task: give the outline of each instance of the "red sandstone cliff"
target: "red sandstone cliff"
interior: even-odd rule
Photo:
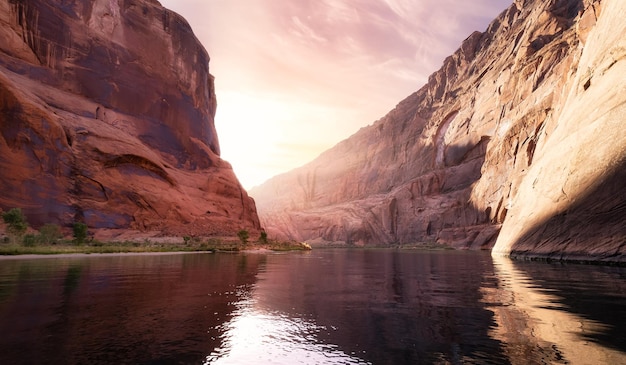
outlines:
[[[626,224],[623,213],[626,202],[626,145],[623,132],[626,98],[624,91],[624,43],[626,31],[621,22],[626,13],[622,0],[517,0],[482,33],[474,32],[420,90],[406,98],[384,117],[324,153],[309,164],[273,179],[250,192],[257,200],[262,222],[271,235],[315,242],[343,242],[353,244],[387,244],[437,241],[458,247],[491,248],[497,240],[503,254],[534,252],[543,244],[542,255],[565,257],[574,251],[583,256],[599,258],[610,255],[612,260],[625,260]]]
[[[218,140],[213,121],[216,107],[213,79],[209,72],[209,57],[184,19],[163,7],[155,0],[82,0],[78,1],[42,0],[0,0],[0,208],[21,207],[34,226],[46,223],[70,224],[82,220],[92,228],[115,228],[160,231],[167,234],[231,234],[242,228],[255,230],[260,227],[254,202],[240,185],[229,164],[221,159]]]

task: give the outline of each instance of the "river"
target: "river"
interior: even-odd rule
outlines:
[[[274,253],[129,255],[34,258],[0,258],[0,364],[441,364],[626,364],[626,268],[555,263],[519,262],[493,257],[484,252],[375,249],[320,249],[307,252]]]

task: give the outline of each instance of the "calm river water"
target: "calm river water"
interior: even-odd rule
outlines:
[[[370,250],[328,249],[302,253],[198,254],[149,255],[28,259],[0,258],[0,364],[399,364],[626,364],[626,272],[625,268],[521,262],[491,258],[487,253],[446,251]]]

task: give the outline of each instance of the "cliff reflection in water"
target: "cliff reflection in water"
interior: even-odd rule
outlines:
[[[626,364],[626,268],[508,261],[483,252],[356,249],[335,249],[301,253],[207,254],[37,259],[0,259],[0,338],[0,364],[269,364],[567,364]]]
[[[526,262],[515,262],[503,257],[494,257],[495,274],[499,281],[499,288],[483,288],[484,298],[493,312],[497,324],[490,332],[490,336],[503,343],[504,351],[511,364],[547,363],[568,364],[626,364],[626,302],[624,296],[626,289],[625,272],[624,268]]]
[[[241,299],[240,309],[227,327],[223,348],[212,354],[207,364],[265,363],[292,364],[340,364],[359,363],[386,364],[507,363],[498,341],[490,337],[488,332],[493,323],[492,314],[481,301],[483,285],[495,286],[491,258],[484,253],[450,252],[428,252],[393,250],[315,250],[307,254],[270,255],[249,297]]]
[[[23,260],[3,259],[0,263],[0,344],[0,364],[200,364],[212,350],[221,346],[221,325],[231,317],[237,300],[254,283],[257,272],[266,258],[262,255],[217,255],[205,254],[173,255],[153,255]]]
[[[518,263],[475,252],[430,252],[391,250],[317,250],[306,254],[269,255],[266,264],[260,271],[255,285],[239,301],[233,317],[223,328],[223,346],[208,356],[206,364],[270,363],[283,364],[611,364],[625,363],[626,292],[623,268],[595,267],[579,265],[554,265],[543,263]]]

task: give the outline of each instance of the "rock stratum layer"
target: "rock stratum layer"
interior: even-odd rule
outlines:
[[[255,230],[260,228],[254,202],[241,186],[228,163],[220,159],[219,143],[213,121],[216,108],[213,78],[209,72],[209,57],[184,19],[163,7],[156,0],[0,0],[0,208],[21,207],[33,226],[49,223],[69,224],[81,220],[92,228],[133,229],[144,231],[160,231],[166,234],[231,234],[242,228]]]
[[[489,249],[500,254],[619,261],[626,260],[626,138],[624,131],[626,112],[626,29],[623,22],[626,6],[622,0],[517,0],[482,32],[472,33],[421,89],[405,99],[384,117],[330,149],[305,166],[274,178],[251,192],[257,202],[262,222],[271,235],[319,243],[340,242],[351,244],[397,244],[437,242],[465,248]]]

